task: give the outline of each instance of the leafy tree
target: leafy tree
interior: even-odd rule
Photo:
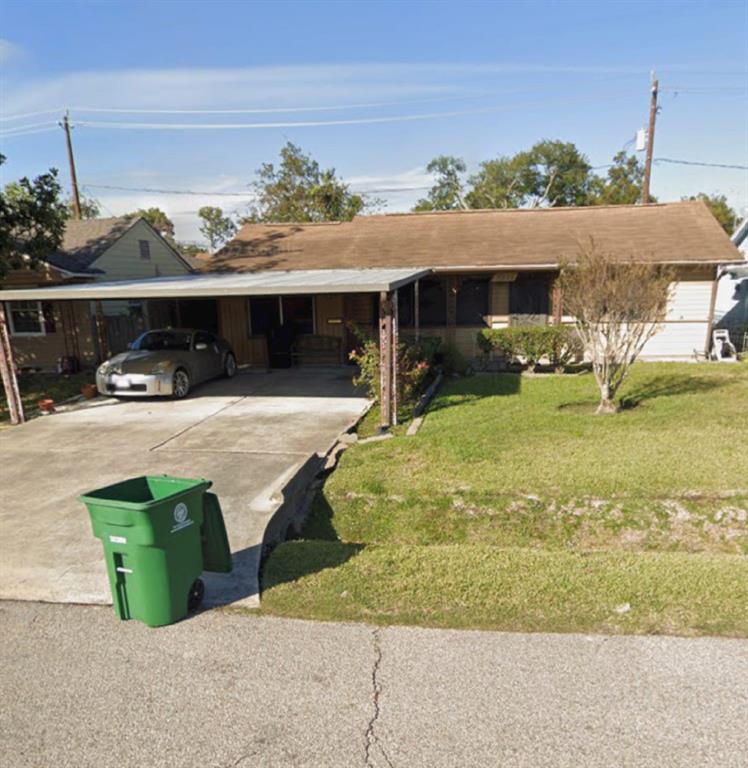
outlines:
[[[37,266],[39,262],[57,249],[62,241],[66,216],[65,204],[60,199],[61,191],[56,169],[52,169],[47,173],[36,177],[33,181],[25,177],[16,182],[12,182],[0,191],[0,276],[6,275],[9,270]],[[0,166],[7,159],[0,153]]]
[[[739,224],[738,214],[728,203],[725,195],[715,194],[710,195],[705,193],[700,193],[687,199],[692,200],[701,200],[705,203],[724,230],[731,236]]]
[[[80,206],[81,218],[85,220],[99,218],[101,213],[99,201],[94,198],[85,196],[80,196]],[[72,197],[68,197],[65,201],[65,205],[67,210],[67,218],[73,219],[74,215],[74,207]]]
[[[563,265],[559,282],[565,312],[573,316],[600,391],[600,400],[597,414],[616,413],[615,397],[629,370],[647,342],[659,328],[666,312],[673,277],[671,271],[655,264],[634,260],[623,261],[599,249],[591,239],[586,246],[580,246],[578,257],[574,262]]]
[[[309,222],[350,220],[367,205],[363,197],[350,191],[349,187],[336,176],[334,169],[321,170],[317,162],[307,155],[295,144],[287,142],[280,152],[280,162],[277,167],[272,163],[264,163],[257,172],[257,178],[253,183],[258,201],[249,208],[248,214],[241,222]]]
[[[427,196],[416,204],[414,210],[447,210],[465,208],[501,208],[586,205],[593,199],[596,178],[586,157],[570,142],[542,140],[528,150],[481,163],[478,173],[468,179],[469,191],[464,194],[461,174],[465,172],[465,164],[461,159],[448,156],[437,157],[428,164],[427,170],[437,175],[436,183]]]
[[[536,178],[527,161],[527,153],[521,153],[511,157],[505,156],[485,161],[480,164],[478,173],[471,177],[469,182],[472,187],[466,198],[470,208],[516,208],[522,205],[535,188]]]
[[[614,155],[613,164],[609,167],[606,178],[597,177],[593,186],[593,193],[591,202],[595,204],[614,205],[623,204],[635,204],[640,201],[642,193],[644,170],[644,166],[635,155],[629,155],[623,150]],[[650,199],[656,203],[655,199],[650,195]]]
[[[124,215],[128,218],[142,217],[157,231],[168,241],[173,245],[175,242],[175,228],[173,223],[166,213],[157,207],[152,207],[145,209],[139,209],[136,211]]]
[[[176,248],[181,255],[191,258],[196,258],[205,253],[205,247],[195,243],[183,242],[176,242]]]
[[[218,207],[208,206],[204,206],[199,209],[198,214],[203,223],[200,227],[200,231],[209,242],[211,251],[214,251],[221,245],[233,236],[236,231],[236,225],[230,217],[224,215],[222,209]]]
[[[466,171],[466,166],[463,159],[451,156],[442,155],[431,160],[427,166],[426,171],[436,176],[435,183],[430,190],[427,196],[418,201],[414,207],[414,211],[437,211],[466,209],[468,206],[464,199],[462,176]]]
[[[529,207],[548,206],[574,206],[589,204],[593,177],[591,166],[587,158],[570,142],[552,141],[544,140],[537,143],[527,152],[519,153],[514,159],[523,174],[527,174],[529,185],[524,201]]]

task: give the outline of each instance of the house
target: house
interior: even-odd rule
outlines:
[[[343,363],[358,340],[352,328],[379,338],[382,366],[382,425],[389,425],[396,417],[397,368],[393,364],[396,340],[404,336],[439,336],[469,357],[476,355],[476,337],[479,329],[517,324],[566,322],[557,281],[562,263],[574,260],[581,244],[593,239],[598,247],[623,260],[634,258],[674,270],[673,298],[663,328],[646,346],[644,358],[688,359],[705,352],[710,340],[718,273],[725,265],[740,263],[740,254],[701,200],[636,206],[467,211],[359,216],[350,221],[312,224],[249,224],[206,264],[203,272],[176,276],[60,285],[8,291],[5,299],[41,302],[60,302],[69,306],[78,302],[141,301],[149,318],[175,304],[189,310],[189,324],[215,329],[231,343],[239,365],[262,368],[311,363]]]
[[[726,268],[724,273],[735,281],[733,299],[736,303],[731,309],[724,314],[716,324],[717,328],[727,329],[730,334],[731,341],[739,351],[748,351],[748,265],[739,265]],[[736,230],[731,239],[744,258],[748,259],[748,217],[746,217]]]
[[[15,270],[0,281],[0,290],[182,275],[192,271],[190,266],[172,246],[143,218],[117,217],[112,219],[68,220],[60,247],[35,270]],[[95,310],[89,302],[71,302],[63,304],[55,301],[28,300],[8,302],[5,309],[17,366],[53,369],[65,358],[74,358],[79,365],[94,364],[99,356],[95,326]],[[118,351],[148,324],[139,301],[101,302],[102,314],[107,317],[108,350]],[[169,318],[174,305],[163,305],[150,308],[154,315]]]
[[[580,243],[593,239],[597,246],[627,259],[632,257],[672,267],[676,275],[672,301],[665,324],[644,350],[643,358],[690,359],[708,345],[715,282],[720,265],[739,260],[740,255],[702,201],[689,201],[651,205],[460,211],[359,216],[348,222],[309,224],[248,224],[204,267],[207,271],[236,273],[293,270],[406,267],[429,270],[432,274],[399,290],[399,325],[401,334],[413,335],[417,321],[421,335],[439,335],[469,357],[477,355],[476,336],[479,329],[517,324],[561,322],[562,310],[556,284],[560,264],[575,257]],[[222,325],[231,342],[244,352],[242,362],[288,360],[276,350],[249,349],[234,338],[237,332],[282,347],[301,334],[313,334],[338,338],[340,360],[356,342],[350,328],[351,322],[372,333],[378,316],[376,296],[336,295],[254,298],[221,302]]]

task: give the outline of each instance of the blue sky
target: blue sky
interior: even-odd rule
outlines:
[[[53,124],[65,106],[71,109],[80,182],[111,214],[157,204],[174,218],[180,239],[198,240],[196,210],[204,203],[240,212],[248,199],[224,193],[246,190],[258,165],[273,159],[287,138],[298,143],[325,166],[333,166],[356,190],[380,190],[388,211],[407,210],[429,182],[424,166],[436,154],[462,155],[472,171],[481,160],[522,149],[545,137],[574,141],[596,166],[605,164],[646,123],[650,69],[656,69],[662,89],[655,148],[656,157],[745,165],[748,161],[748,6],[744,0],[709,2],[350,2],[346,3],[154,2],[46,2],[3,0],[0,51],[0,130],[30,129],[0,139],[0,151],[8,157],[2,182],[57,166],[68,185],[63,135]],[[660,164],[653,171],[653,193],[665,201],[700,192],[723,192],[740,211],[748,211],[748,177],[745,171]],[[241,114],[169,114],[86,111],[97,109],[146,110],[268,110]],[[181,128],[152,130],[96,125],[103,122],[179,124]],[[276,128],[186,129],[185,124],[274,124]],[[110,189],[106,186],[199,191],[197,196]],[[377,122],[330,125],[297,124],[352,120]],[[55,112],[14,118],[48,109]]]

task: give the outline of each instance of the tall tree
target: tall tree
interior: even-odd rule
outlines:
[[[426,168],[427,172],[435,176],[435,182],[426,196],[417,202],[414,208],[415,211],[438,211],[466,209],[468,206],[464,199],[462,175],[466,172],[466,166],[463,159],[452,156],[441,155],[430,161]]]
[[[613,205],[624,204],[635,204],[640,201],[642,193],[644,166],[635,155],[628,155],[623,149],[613,157],[613,163],[608,169],[606,177],[598,177],[593,184],[591,202],[595,204]],[[650,195],[650,200],[656,202],[655,198]]]
[[[37,266],[39,262],[57,249],[62,241],[66,217],[66,208],[61,199],[61,189],[55,168],[31,180],[25,177],[7,185],[0,192],[0,277],[12,269]],[[7,159],[0,153],[0,166]]]
[[[573,143],[567,142],[544,140],[536,143],[528,152],[515,156],[515,160],[532,181],[524,202],[531,207],[546,206],[575,206],[589,204],[593,179],[592,168],[586,156],[581,153]]]
[[[209,242],[211,251],[214,251],[227,240],[231,238],[236,231],[236,225],[230,217],[224,215],[221,207],[205,206],[199,209],[198,215],[203,222],[200,227],[200,231]]]
[[[493,160],[481,162],[478,173],[469,178],[471,189],[465,197],[470,208],[516,208],[523,205],[536,186],[536,177],[527,161],[527,152],[512,156],[502,156]]]
[[[142,217],[167,240],[174,245],[175,239],[175,228],[173,223],[164,211],[157,207],[152,207],[145,209],[141,209],[124,215],[129,218]]]
[[[92,197],[80,196],[80,210],[82,220],[99,218],[101,211],[99,201]],[[72,198],[66,198],[65,203],[68,218],[73,218],[74,214],[74,207]]]
[[[700,193],[687,199],[692,200],[701,200],[705,203],[719,223],[728,234],[732,235],[738,225],[739,221],[738,214],[728,203],[725,195],[715,194]]]
[[[280,164],[264,163],[257,172],[257,177],[252,185],[256,193],[257,202],[251,206],[242,222],[310,222],[350,220],[366,206],[366,202],[362,196],[351,192],[348,186],[336,176],[334,169],[322,170],[317,162],[307,155],[295,144],[289,142],[280,150]]]
[[[418,202],[413,210],[447,210],[463,208],[500,208],[569,206],[590,204],[594,195],[596,178],[587,158],[570,142],[542,140],[528,150],[482,162],[477,173],[468,180],[469,191],[464,192],[461,174],[466,171],[463,159],[440,155],[429,163],[427,170],[436,174],[436,182],[426,197]]]
[[[578,257],[571,263],[563,265],[559,283],[565,312],[573,316],[600,391],[599,414],[615,413],[618,409],[615,398],[632,365],[647,342],[658,329],[665,316],[673,277],[670,271],[650,262],[637,261],[633,258],[624,262],[601,249],[592,240],[580,247]]]

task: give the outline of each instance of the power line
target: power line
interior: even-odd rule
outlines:
[[[124,108],[116,107],[92,107],[70,106],[0,117],[0,122],[12,121],[45,114],[61,114],[67,111],[71,113],[135,114],[270,114],[339,111],[350,109],[375,108],[389,106],[400,106],[414,104],[474,100],[504,94],[535,92],[546,90],[548,86],[544,84],[520,88],[484,90],[480,92],[467,95],[437,96],[419,99],[405,99],[388,101],[318,106],[271,107],[223,109],[197,108],[177,108],[171,109],[139,107]],[[604,83],[623,78],[638,76],[640,72],[629,72],[610,75],[595,81]]]
[[[205,115],[212,114],[218,115],[304,113],[334,111],[341,111],[351,109],[377,108],[391,106],[401,106],[414,104],[462,101],[485,98],[503,93],[524,93],[528,89],[510,89],[512,90],[491,91],[465,96],[449,96],[418,99],[401,100],[321,106],[258,108],[213,109],[206,108],[194,109],[133,108],[70,107],[70,111],[83,113],[124,114]]]
[[[164,123],[120,121],[100,121],[78,120],[75,125],[97,128],[148,130],[221,130],[290,128],[377,124],[418,121],[443,118],[494,113],[548,104],[548,100],[542,100],[500,105],[476,109],[389,116],[312,121],[267,122],[253,123]],[[574,99],[563,99],[560,103],[588,102],[586,98],[579,97]],[[618,100],[621,94],[596,101]]]
[[[194,196],[220,196],[235,197],[239,196],[244,197],[250,196],[252,192],[203,191],[170,189],[139,187],[133,187],[116,185],[94,184],[86,183],[85,186],[90,189],[103,189],[119,191],[128,191],[149,193],[156,194],[168,194]]]
[[[251,191],[243,192],[185,190],[143,187],[133,187],[127,186],[85,183],[85,189],[102,189],[118,191],[138,192],[152,194],[166,194],[192,196],[252,197],[256,197]],[[432,185],[422,185],[418,186],[387,187],[353,190],[360,194],[383,193],[418,191],[430,189]]]
[[[37,129],[43,129],[47,130],[58,127],[58,123],[47,121],[45,122],[28,124],[0,130],[0,136],[6,137],[7,136],[21,135],[30,132],[41,132]]]
[[[318,106],[245,108],[221,109],[198,108],[193,109],[177,108],[173,109],[153,108],[137,108],[81,107],[76,106],[0,117],[0,121],[11,121],[39,115],[62,112],[92,114],[152,114],[197,115],[220,114],[230,115],[235,114],[271,114],[340,111],[351,109],[375,108],[391,106],[401,106],[415,104],[463,101],[485,98],[502,94],[526,93],[530,91],[543,91],[544,87],[506,89],[485,91],[469,95],[434,97],[429,98]]]
[[[472,115],[487,114],[544,105],[550,103],[548,99],[503,104],[474,109],[403,115],[325,120],[241,123],[193,123],[179,122],[172,123],[121,121],[75,120],[73,125],[101,129],[130,130],[217,130],[266,129],[377,124],[418,121]],[[618,100],[621,96],[633,93],[628,90],[617,94],[598,99],[597,102]],[[570,99],[550,99],[555,103],[568,103],[587,102],[581,97]],[[32,127],[28,125],[5,130],[6,135]]]
[[[61,106],[60,108],[44,110],[20,114],[5,116],[0,116],[0,122],[5,122],[15,120],[24,119],[37,116],[51,114],[57,114],[65,111]]]
[[[55,131],[58,127],[54,126],[52,127],[42,128],[25,131],[21,131],[10,133],[0,133],[0,140],[16,138]]]
[[[679,165],[697,166],[723,168],[727,169],[748,170],[748,166],[744,165],[701,162],[667,158],[655,158],[654,162],[658,163],[681,164]]]

